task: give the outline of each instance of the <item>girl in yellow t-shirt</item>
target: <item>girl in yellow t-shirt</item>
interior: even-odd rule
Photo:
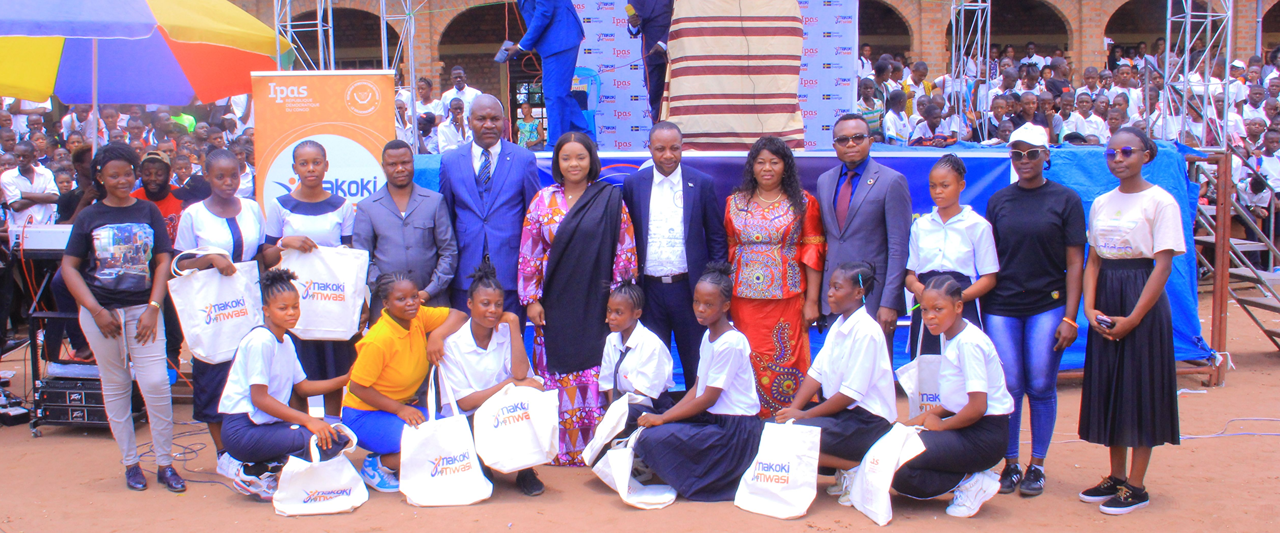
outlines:
[[[358,356],[351,369],[351,379],[343,402],[342,421],[357,437],[359,445],[371,452],[364,462],[360,477],[372,488],[382,492],[397,492],[399,486],[400,438],[405,425],[416,427],[425,421],[426,408],[418,404],[418,393],[432,365],[442,357],[444,340],[466,322],[467,314],[451,309],[422,307],[417,283],[404,272],[380,274],[375,283],[374,295],[383,302],[382,317],[356,345]]]

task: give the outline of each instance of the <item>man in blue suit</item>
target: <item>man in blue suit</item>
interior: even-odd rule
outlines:
[[[512,54],[536,50],[542,58],[542,87],[549,125],[548,144],[554,144],[562,134],[571,131],[584,132],[594,140],[595,132],[591,131],[579,105],[570,95],[580,45],[584,37],[584,29],[571,0],[518,0],[517,4],[527,27],[525,34],[518,43],[506,49]]]
[[[521,233],[527,208],[539,188],[535,156],[527,149],[500,138],[505,116],[501,103],[491,95],[485,94],[474,98],[468,119],[474,141],[445,152],[441,161],[441,193],[448,211],[453,214],[454,233],[458,247],[458,268],[451,284],[451,303],[454,308],[466,311],[467,291],[471,283],[470,274],[488,256],[505,291],[504,310],[524,318],[524,308],[518,302],[517,271]]]
[[[628,33],[633,37],[641,37],[641,53],[645,56],[646,81],[652,120],[656,123],[660,120],[661,100],[665,90],[667,63],[667,43],[672,16],[673,0],[628,0],[628,4],[632,6],[635,14],[628,17]]]
[[[693,291],[708,262],[727,260],[727,239],[724,224],[724,204],[714,190],[712,178],[707,174],[681,164],[682,133],[674,123],[664,121],[654,125],[650,132],[650,152],[655,165],[640,170],[626,178],[623,185],[624,202],[632,218],[638,259],[645,299],[641,322],[660,338],[669,343],[673,333],[687,389],[697,375],[700,344],[705,328],[698,324],[692,308]]]

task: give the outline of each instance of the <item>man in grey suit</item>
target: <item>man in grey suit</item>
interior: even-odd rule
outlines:
[[[899,317],[906,312],[903,288],[908,254],[909,233],[912,220],[912,205],[907,181],[903,175],[874,161],[869,157],[872,145],[867,121],[858,114],[847,114],[840,117],[833,126],[834,148],[842,164],[822,174],[818,179],[817,190],[828,247],[822,287],[827,286],[834,270],[840,263],[866,261],[874,266],[877,281],[874,291],[865,297],[867,312],[879,322],[889,340],[892,351],[892,333]],[[822,311],[825,315],[832,313],[824,298]]]
[[[449,307],[449,286],[455,275],[458,251],[451,220],[440,193],[418,186],[413,182],[414,164],[412,147],[401,140],[393,140],[385,145],[382,155],[382,164],[387,183],[373,194],[358,202],[355,216],[353,242],[355,248],[370,251],[368,279],[371,288],[380,274],[399,271],[407,273],[422,289],[421,296],[427,306]],[[371,323],[377,320],[381,309],[381,301],[374,297],[370,305]]]

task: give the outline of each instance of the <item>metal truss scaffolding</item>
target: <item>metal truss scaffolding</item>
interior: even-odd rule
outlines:
[[[978,104],[968,96],[973,92],[974,84],[984,83],[988,77],[990,30],[990,0],[951,0],[951,24],[952,28],[950,70],[951,77],[962,92],[946,88],[946,96],[949,100],[958,97],[961,115]]]
[[[1229,121],[1224,110],[1218,110],[1214,104],[1214,96],[1221,94],[1231,110],[1236,99],[1230,92],[1248,89],[1231,86],[1226,67],[1232,60],[1232,44],[1234,0],[1168,0],[1168,19],[1166,25],[1167,54],[1165,61],[1166,82],[1161,94],[1160,115],[1151,129],[1160,137],[1169,138],[1175,132],[1179,141],[1184,133],[1193,134],[1204,148],[1223,147],[1229,142]]]
[[[380,18],[382,62],[382,69],[400,72],[399,67],[402,61],[407,62],[408,75],[398,82],[404,85],[396,88],[397,92],[405,89],[410,96],[409,103],[410,120],[415,120],[423,110],[418,109],[419,101],[415,94],[417,76],[414,52],[415,31],[413,0],[381,0],[380,5]],[[391,22],[400,22],[399,38],[393,49],[389,49],[387,30]],[[415,139],[414,146],[420,145],[420,133],[415,123],[412,128]],[[388,10],[388,3],[392,4],[394,9]]]
[[[294,20],[294,0],[274,0],[274,19],[275,31],[291,43],[297,56],[297,63],[305,70],[331,70],[335,69],[332,0],[315,0],[315,20]],[[302,44],[300,33],[315,31],[317,40],[316,55],[314,59]],[[278,68],[283,68],[282,51],[277,43]],[[296,2],[301,4],[302,0]]]

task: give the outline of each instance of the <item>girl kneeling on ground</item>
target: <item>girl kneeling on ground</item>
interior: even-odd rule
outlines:
[[[874,267],[869,263],[841,263],[833,273],[827,294],[828,304],[833,312],[841,315],[830,329],[823,346],[809,370],[791,406],[780,411],[775,420],[780,423],[795,419],[797,423],[821,428],[819,466],[837,468],[837,482],[827,493],[840,496],[840,504],[849,505],[849,492],[852,487],[853,471],[874,443],[888,433],[897,417],[894,377],[889,359],[884,356],[888,349],[882,327],[864,308],[864,297],[875,285]],[[804,409],[820,390],[824,400]]]
[[[446,339],[441,367],[445,383],[458,396],[457,404],[474,429],[473,413],[486,401],[509,384],[543,390],[542,383],[529,375],[530,365],[521,334],[522,324],[517,315],[503,311],[504,290],[497,278],[496,269],[485,260],[470,277],[473,281],[468,289],[467,303],[471,317],[462,327]],[[517,472],[516,484],[526,496],[538,496],[545,490],[534,469],[528,468]],[[489,468],[483,467],[484,474],[492,480],[493,475]],[[446,412],[446,416],[458,414]]]
[[[401,435],[406,424],[415,427],[426,421],[426,410],[418,401],[418,394],[431,366],[431,358],[439,359],[445,337],[459,328],[466,319],[465,313],[447,308],[422,308],[418,285],[406,272],[380,274],[375,281],[374,297],[382,301],[381,317],[356,345],[358,356],[351,368],[348,392],[343,399],[342,420],[356,435],[359,446],[371,452],[364,461],[360,474],[367,485],[380,492],[397,492],[399,488],[400,449]]]
[[[727,263],[710,263],[695,288],[693,298],[695,315],[699,323],[708,328],[701,343],[697,380],[691,394],[687,394],[674,407],[662,414],[646,413],[637,418],[638,425],[647,428],[635,442],[635,453],[652,471],[684,497],[694,501],[733,501],[740,480],[757,453],[763,428],[763,420],[759,418],[760,407],[747,337],[730,324],[728,317],[733,290],[731,270]]]
[[[989,470],[1003,458],[1008,438],[1008,416],[1013,410],[1013,400],[1006,388],[1000,360],[990,339],[977,327],[962,318],[964,304],[961,285],[949,277],[936,277],[927,283],[922,295],[923,320],[932,335],[944,335],[943,359],[939,373],[940,405],[907,422],[906,425],[924,426],[920,435],[926,450],[903,465],[895,474],[892,486],[898,493],[917,499],[932,499],[951,492],[954,498],[945,511],[955,517],[971,517],[1000,490],[999,476]]]
[[[313,435],[317,437],[322,461],[338,455],[350,440],[346,435],[335,431],[326,421],[289,407],[288,402],[294,392],[303,397],[319,396],[343,388],[349,376],[345,375],[322,381],[307,380],[288,330],[295,326],[300,316],[299,294],[293,282],[298,277],[292,271],[274,268],[262,274],[260,282],[265,325],[252,329],[239,344],[219,405],[222,416],[222,441],[228,455],[245,463],[238,468],[233,483],[240,492],[269,501],[274,496],[278,473],[289,455],[312,460],[307,452]]]

